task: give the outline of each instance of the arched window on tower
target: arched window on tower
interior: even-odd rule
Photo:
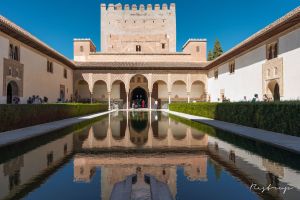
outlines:
[[[136,45],[136,52],[141,52],[141,45]]]

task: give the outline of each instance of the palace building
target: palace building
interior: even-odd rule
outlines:
[[[169,103],[178,102],[221,101],[226,98],[232,101],[251,100],[255,93],[261,99],[265,95],[274,100],[296,100],[300,98],[300,22],[300,7],[296,8],[284,16],[248,38],[213,61],[207,62],[207,39],[190,39],[183,45],[181,53],[176,51],[176,28],[180,28],[176,23],[176,9],[175,4],[151,5],[141,5],[101,4],[101,52],[96,51],[96,45],[88,38],[74,39],[74,60],[70,60],[6,18],[0,16],[0,103],[13,103],[15,96],[19,98],[21,103],[26,103],[29,97],[33,95],[45,96],[51,102],[70,100],[80,102],[109,102],[109,106],[116,105],[120,108],[129,108],[143,101],[144,107],[153,108],[166,108]]]

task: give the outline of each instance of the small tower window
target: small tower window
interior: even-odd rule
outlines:
[[[136,52],[141,52],[141,45],[136,45]]]
[[[200,47],[198,45],[196,48],[196,52],[200,52]]]
[[[84,47],[82,46],[80,46],[80,52],[83,52],[84,51]]]
[[[162,49],[165,49],[166,48],[166,44],[164,43],[162,43]]]

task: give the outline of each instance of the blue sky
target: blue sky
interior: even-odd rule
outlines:
[[[0,0],[0,14],[7,18],[31,33],[61,53],[72,59],[73,57],[73,38],[91,38],[96,45],[99,52],[100,48],[100,3],[127,3],[131,4],[164,3],[176,3],[177,19],[177,48],[179,51],[188,38],[208,38],[208,49],[211,49],[216,38],[220,40],[222,46],[225,51],[229,49],[254,33],[290,11],[300,5],[300,0],[213,0],[155,0],[85,0],[42,0]]]

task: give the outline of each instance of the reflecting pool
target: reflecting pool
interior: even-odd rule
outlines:
[[[137,112],[114,112],[98,120],[29,140],[25,142],[8,147],[0,149],[0,199],[89,199],[98,199],[109,200],[112,193],[121,193],[118,183],[125,183],[130,176],[132,194],[137,191],[141,193],[154,194],[151,184],[143,178],[149,175],[164,187],[173,199],[205,199],[209,200],[228,199],[300,199],[300,156],[259,143],[238,137],[202,124],[171,116],[163,112]],[[269,186],[263,193],[260,188]]]

